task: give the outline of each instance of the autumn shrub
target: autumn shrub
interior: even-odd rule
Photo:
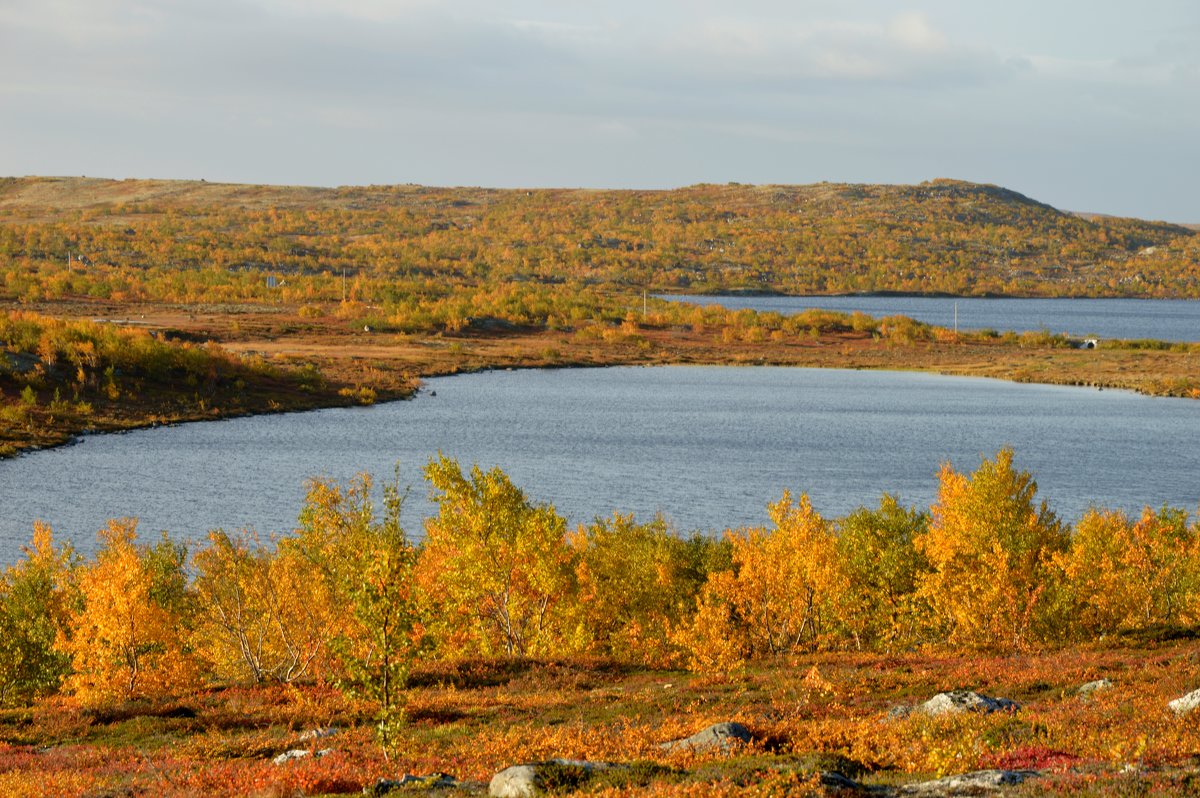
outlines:
[[[455,460],[442,455],[428,463],[424,472],[433,489],[439,514],[427,521],[425,542],[420,551],[416,571],[427,606],[430,627],[442,652],[449,655],[498,654],[521,656],[563,652],[570,595],[574,590],[574,572],[571,552],[565,541],[566,523],[551,505],[533,504],[498,467],[485,472],[476,465],[465,475]]]
[[[831,603],[840,592],[842,575],[837,567],[835,540],[830,524],[813,509],[806,494],[796,502],[786,490],[781,500],[767,507],[774,527],[768,530],[750,529],[731,535],[732,555],[736,575],[732,599],[749,631],[752,652],[776,653],[815,648],[829,644],[834,631],[830,624],[834,616]]]
[[[834,631],[829,624],[835,616],[833,601],[840,591],[842,576],[837,566],[835,539],[828,523],[813,509],[806,494],[795,503],[786,491],[780,501],[768,506],[774,528],[751,528],[728,532],[733,569],[712,574],[700,598],[699,611],[708,616],[701,622],[695,622],[677,638],[688,650],[694,664],[704,667],[705,659],[712,660],[709,667],[726,668],[727,662],[733,663],[742,649],[751,656],[812,649],[831,644]],[[715,659],[704,651],[708,647],[719,654]]]
[[[402,695],[411,665],[422,643],[422,630],[419,620],[419,599],[415,575],[416,553],[400,523],[400,514],[404,497],[399,488],[398,477],[383,486],[384,512],[376,516],[368,505],[366,513],[351,513],[362,520],[345,528],[339,538],[340,549],[344,552],[335,571],[336,588],[348,605],[350,620],[348,633],[334,640],[333,649],[343,669],[343,681],[354,694],[363,695],[377,706],[377,731],[386,755],[393,746],[398,725],[403,719]],[[364,485],[364,493],[369,493],[369,482]]]
[[[573,648],[614,657],[620,661],[663,665],[675,659],[669,633],[693,612],[696,598],[707,575],[707,549],[721,544],[699,536],[686,541],[672,532],[661,517],[645,524],[637,524],[632,516],[615,514],[609,519],[597,519],[592,525],[580,528],[569,537],[575,556],[578,591],[572,599]]]
[[[904,316],[890,316],[880,320],[878,329],[880,335],[889,340],[897,343],[908,344],[918,341],[929,340],[933,334],[932,328],[926,324]]]
[[[1076,523],[1069,549],[1059,555],[1058,562],[1064,577],[1067,602],[1074,636],[1085,639],[1112,632],[1197,623],[1200,597],[1200,529],[1188,525],[1186,512],[1164,508],[1156,512],[1146,507],[1138,521],[1131,521],[1123,512],[1092,509]]]
[[[884,494],[877,509],[859,508],[836,523],[836,560],[842,576],[841,591],[837,597],[836,612],[841,626],[854,641],[856,646],[889,651],[920,640],[920,617],[924,609],[916,592],[928,569],[928,563],[915,544],[916,539],[928,531],[929,514],[915,509],[904,509],[895,497]]]
[[[328,610],[327,594],[312,564],[290,545],[275,550],[248,532],[232,535],[219,530],[209,533],[209,545],[196,553],[193,564],[196,574],[192,587],[197,611],[192,643],[220,681],[253,684],[269,681],[287,683],[315,675],[320,669],[334,621]]]
[[[524,658],[593,656],[620,663],[687,668],[720,678],[752,671],[752,660],[836,649],[1026,652],[1036,647],[1121,633],[1148,640],[1191,635],[1200,619],[1200,526],[1179,509],[1146,510],[1135,522],[1119,511],[1091,510],[1070,531],[1037,497],[1036,484],[1005,449],[968,475],[943,466],[932,512],[905,508],[891,495],[833,522],[822,517],[804,495],[770,504],[771,526],[730,531],[720,538],[681,538],[660,518],[642,524],[619,512],[569,533],[553,506],[532,502],[500,469],[463,471],[453,459],[439,455],[425,467],[438,509],[420,546],[410,542],[398,521],[403,495],[394,481],[384,484],[378,507],[367,474],[342,483],[313,480],[295,533],[265,542],[250,533],[213,532],[185,570],[185,550],[166,537],[152,546],[137,543],[135,520],[112,521],[101,533],[101,549],[90,562],[80,562],[40,524],[24,559],[0,577],[0,701],[15,706],[64,690],[89,707],[134,699],[156,700],[192,689],[200,672],[221,685],[313,682],[341,689],[374,718],[386,751],[402,729],[409,670],[419,656],[442,662],[475,658],[479,678],[448,670],[437,678],[474,687],[513,677]]]
[[[72,670],[64,686],[84,704],[97,705],[118,700],[161,697],[194,689],[198,665],[186,643],[190,603],[183,566],[187,550],[165,536],[153,547],[136,543],[136,520],[111,521],[99,534],[101,546],[93,561],[79,568],[74,575],[74,600],[68,616],[67,632],[56,641],[56,648],[71,659]]]
[[[56,692],[70,667],[69,656],[55,646],[56,639],[66,631],[68,624],[68,594],[72,578],[72,569],[79,564],[70,545],[54,546],[50,527],[39,522],[34,525],[33,541],[25,550],[24,560],[8,568],[0,582],[0,703],[5,705],[20,704]]]
[[[399,522],[404,497],[395,478],[383,486],[383,512],[377,513],[372,497],[373,480],[364,473],[344,485],[322,480],[311,481],[296,536],[280,541],[279,557],[297,556],[302,560],[308,597],[297,596],[301,603],[312,605],[306,630],[314,646],[335,668],[336,682],[351,694],[365,697],[375,708],[378,736],[386,754],[390,751],[403,718],[403,692],[410,667],[421,644],[415,569],[416,554]]]
[[[733,598],[737,591],[736,578],[732,571],[721,571],[710,575],[702,589],[691,617],[673,631],[670,641],[686,654],[686,665],[690,670],[700,673],[727,677],[743,668],[751,654],[751,644],[748,632],[737,611]]]
[[[984,459],[979,468],[969,476],[955,471],[947,464],[940,470],[938,492],[929,529],[915,539],[916,548],[929,560],[930,570],[920,578],[919,596],[930,606],[929,619],[935,632],[953,647],[1020,649],[1036,643],[1041,635],[1053,637],[1059,628],[1052,614],[1056,606],[1051,590],[1056,556],[1068,548],[1068,532],[1044,502],[1036,503],[1037,485],[1029,473],[1014,469],[1012,449],[1002,449],[993,460]]]
[[[835,311],[816,308],[810,308],[790,317],[785,325],[793,331],[810,330],[822,333],[837,332],[852,328],[854,322],[848,314]]]
[[[1065,335],[1052,333],[1045,326],[1040,329],[1022,332],[1017,337],[1020,346],[1030,348],[1063,348],[1071,346],[1071,342]]]

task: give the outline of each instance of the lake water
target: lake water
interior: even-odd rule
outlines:
[[[1145,504],[1195,508],[1200,497],[1200,401],[1145,397],[1122,391],[1031,385],[913,373],[750,367],[634,367],[584,370],[504,371],[434,379],[411,401],[359,408],[246,418],[89,437],[77,445],[0,462],[0,561],[14,561],[38,518],[85,551],[93,549],[96,531],[110,517],[139,516],[143,538],[163,529],[190,540],[215,527],[291,530],[302,503],[305,480],[317,474],[343,480],[362,470],[389,477],[399,461],[402,483],[413,487],[405,518],[406,529],[418,533],[429,506],[419,470],[439,449],[464,464],[499,465],[535,500],[552,502],[574,523],[617,510],[648,518],[660,510],[684,531],[766,523],[766,505],[787,490],[809,493],[818,511],[837,517],[890,491],[907,504],[928,506],[935,494],[938,464],[948,459],[959,469],[972,470],[1006,444],[1015,447],[1017,466],[1035,473],[1043,496],[1060,515],[1074,519],[1091,503],[1136,511]]]
[[[848,313],[860,311],[874,317],[902,315],[933,325],[953,328],[957,306],[959,330],[1033,331],[1045,329],[1078,337],[1096,337],[1114,339],[1150,339],[1181,342],[1200,341],[1200,300],[960,298],[891,296],[819,296],[797,297],[761,296],[663,296],[659,298],[705,305],[715,304],[734,309],[748,308],[792,315],[810,308],[819,308]]]

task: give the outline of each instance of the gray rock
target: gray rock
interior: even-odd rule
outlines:
[[[1112,681],[1106,678],[1101,679],[1089,682],[1082,685],[1078,688],[1077,693],[1081,698],[1087,698],[1096,693],[1110,689],[1114,684]]]
[[[272,760],[275,765],[282,765],[290,761],[303,758],[310,756],[312,752],[306,749],[291,749],[278,755]]]
[[[915,708],[910,705],[897,705],[890,707],[884,718],[889,721],[900,720],[909,717],[913,712]]]
[[[1017,785],[1039,774],[1034,771],[985,770],[902,786],[897,791],[899,795],[938,798],[942,796],[973,796],[997,791],[1003,787]]]
[[[322,757],[333,753],[333,749],[327,748],[314,752],[307,749],[291,749],[274,757],[272,761],[276,765],[282,765],[294,760],[305,758],[310,756],[317,757]]]
[[[494,798],[528,798],[539,795],[549,790],[574,790],[586,783],[596,772],[628,767],[619,764],[581,760],[554,759],[549,761],[511,766],[495,774],[489,783],[488,794]]]
[[[1200,706],[1200,688],[1187,694],[1168,703],[1168,707],[1177,715],[1185,715],[1190,713]]]
[[[747,744],[753,741],[753,734],[742,724],[734,722],[723,722],[711,726],[688,737],[660,744],[659,748],[664,751],[671,752],[686,750],[698,753],[713,751],[728,752],[741,745]]]
[[[451,789],[459,787],[463,784],[451,776],[441,772],[426,776],[418,776],[406,773],[400,780],[381,778],[373,785],[364,787],[363,794],[370,796],[383,796],[394,790],[407,789],[411,790],[415,788],[424,789]]]
[[[916,711],[931,716],[969,712],[974,712],[986,714],[1001,711],[1015,712],[1020,709],[1020,705],[1010,699],[989,697],[972,691],[962,690],[940,693],[914,709]]]

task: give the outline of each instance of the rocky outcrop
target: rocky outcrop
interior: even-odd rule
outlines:
[[[888,720],[897,720],[916,714],[935,716],[973,712],[986,714],[994,712],[1015,712],[1020,709],[1020,704],[1005,698],[996,698],[965,690],[939,693],[924,703],[913,706],[900,705],[890,708],[886,716]]]
[[[551,791],[570,791],[580,788],[599,771],[627,768],[627,765],[582,760],[554,759],[549,761],[511,766],[495,774],[489,783],[488,794],[494,798],[529,798]]]
[[[340,728],[336,727],[323,727],[308,730],[299,735],[298,740],[305,741],[324,738],[336,735],[340,732]]]
[[[1106,678],[1092,681],[1080,686],[1077,691],[1079,697],[1084,699],[1089,698],[1095,694],[1110,689],[1114,683],[1110,680]]]
[[[1200,688],[1187,694],[1168,703],[1168,707],[1177,715],[1185,715],[1189,714],[1200,707]]]
[[[688,737],[659,744],[659,748],[667,752],[688,751],[696,753],[705,753],[715,751],[727,753],[754,740],[752,733],[742,724],[734,722],[723,722],[708,727]]]
[[[897,789],[896,794],[902,796],[913,796],[919,798],[937,798],[955,796],[972,796],[991,793],[1005,787],[1018,785],[1039,774],[1034,771],[985,770],[902,786]]]
[[[363,794],[369,796],[384,796],[393,791],[402,790],[413,792],[436,790],[448,790],[461,789],[472,786],[459,781],[450,775],[441,772],[425,776],[406,774],[400,779],[393,779],[381,778],[372,785],[363,788]]]
[[[326,748],[314,752],[307,749],[291,749],[280,754],[272,760],[275,765],[282,765],[294,760],[310,757],[322,757],[327,755],[333,753],[333,749]]]

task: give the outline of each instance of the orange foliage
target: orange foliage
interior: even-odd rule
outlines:
[[[1035,505],[1036,484],[1030,474],[1013,469],[1013,451],[1005,448],[991,461],[985,459],[978,470],[968,477],[944,465],[939,475],[939,487],[930,530],[916,539],[917,548],[928,558],[931,570],[922,580],[920,592],[933,611],[933,622],[944,631],[951,645],[979,648],[1021,648],[1033,643],[1044,627],[1052,603],[1047,593],[1054,556],[1066,549],[1070,538],[1046,504]]]
[[[111,521],[99,534],[102,545],[93,563],[81,568],[77,575],[78,605],[69,620],[69,633],[59,641],[63,651],[71,656],[73,672],[66,681],[66,688],[86,704],[99,704],[119,699],[171,695],[187,691],[195,684],[196,662],[184,649],[185,619],[180,593],[171,596],[182,562],[154,561],[154,551],[136,546],[136,520]]]

